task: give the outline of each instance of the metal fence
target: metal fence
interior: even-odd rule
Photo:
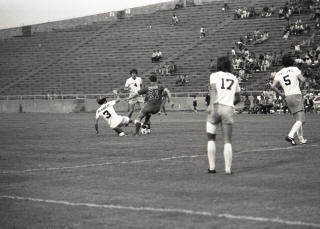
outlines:
[[[93,99],[100,98],[105,96],[110,98],[114,97],[114,94],[110,93],[106,93],[108,94],[58,94],[36,95],[0,95],[0,100],[42,100],[71,99]],[[207,93],[208,92],[180,92],[178,93],[171,93],[173,98],[174,97],[195,97],[193,96],[201,97],[205,97]],[[243,94],[254,95],[258,95],[262,93],[264,91],[244,91],[240,93]],[[120,97],[126,97],[130,95],[127,93],[119,93]]]

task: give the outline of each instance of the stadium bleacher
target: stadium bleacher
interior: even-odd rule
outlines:
[[[176,76],[161,77],[161,81],[165,84],[174,92],[194,92],[206,90],[209,72],[208,67],[210,59],[214,59],[218,56],[230,53],[231,48],[243,33],[259,28],[269,32],[270,38],[266,43],[250,46],[250,50],[259,53],[272,52],[281,50],[288,51],[292,42],[302,40],[305,36],[292,37],[288,40],[282,39],[283,28],[288,21],[278,19],[277,14],[267,18],[257,17],[253,19],[233,20],[233,10],[246,6],[253,6],[256,11],[261,11],[263,7],[273,4],[276,9],[284,5],[285,1],[268,0],[260,0],[256,1],[236,1],[229,4],[229,12],[221,11],[222,2],[213,2],[199,6],[186,7],[178,10],[163,10],[150,14],[137,15],[114,21],[109,21],[77,26],[73,28],[55,30],[50,32],[35,33],[30,37],[14,37],[0,41],[0,95],[32,95],[45,94],[53,92],[60,94],[80,94],[109,93],[112,89],[122,87],[130,69],[134,67],[138,69],[140,75],[145,79],[148,74],[154,70],[154,65],[150,60],[151,54],[154,49],[162,50],[164,61],[174,61],[178,67],[178,74],[189,74],[190,83],[182,87],[175,84]],[[246,90],[263,90],[265,81],[269,76],[270,72],[259,72],[246,83]],[[178,26],[172,26],[170,22],[173,12],[180,18]],[[199,31],[201,26],[207,27],[207,37],[199,40]],[[306,21],[310,20],[308,15],[299,15]]]

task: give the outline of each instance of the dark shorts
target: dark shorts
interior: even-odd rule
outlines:
[[[160,110],[161,104],[149,104],[147,103],[141,111],[141,113],[146,114],[155,114],[159,112]]]

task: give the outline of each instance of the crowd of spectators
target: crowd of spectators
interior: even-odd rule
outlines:
[[[269,39],[269,33],[266,31],[261,32],[259,29],[257,29],[252,32],[248,32],[245,36],[239,38],[241,39],[237,42],[238,47],[240,45],[248,45],[252,44],[253,45],[257,44],[262,43],[267,40]]]
[[[162,58],[162,52],[159,50],[154,50],[151,56],[151,62],[153,63],[160,62]]]
[[[254,7],[245,7],[235,10],[234,17],[234,19],[244,19],[253,18],[257,16],[258,15],[260,15],[255,11]]]
[[[265,6],[262,10],[260,14],[261,14],[261,17],[269,17],[273,15],[275,11],[275,7],[272,5],[270,6]]]
[[[285,27],[284,32],[283,38],[286,39],[288,39],[290,35],[306,35],[310,33],[311,29],[310,25],[307,23],[302,23],[302,21],[301,19],[297,19],[294,23],[290,23]]]
[[[166,62],[155,65],[154,72],[155,73],[158,75],[165,76],[174,75],[177,71],[177,66],[174,61],[169,61],[171,62]]]
[[[190,82],[189,76],[186,74],[177,74],[176,79],[176,85],[180,86],[184,86],[188,83]]]

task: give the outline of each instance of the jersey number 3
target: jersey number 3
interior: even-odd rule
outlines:
[[[289,75],[287,75],[283,77],[283,79],[285,83],[285,85],[290,85],[291,83],[290,79],[288,79]]]
[[[107,110],[103,112],[103,114],[108,120],[111,116],[111,114],[107,111],[109,110]]]
[[[230,79],[226,79],[226,82],[230,82],[228,86],[227,85],[227,90],[231,90],[232,87],[234,83],[234,80]],[[222,80],[221,89],[226,89],[225,86],[225,80],[223,77]]]

